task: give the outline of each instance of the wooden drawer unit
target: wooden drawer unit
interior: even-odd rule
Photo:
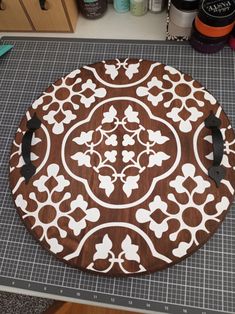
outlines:
[[[0,31],[30,31],[34,30],[30,22],[25,13],[24,9],[21,5],[20,1],[18,0],[4,0],[0,1]]]
[[[36,0],[20,0],[24,8],[31,20],[34,27],[36,31],[43,32],[71,32],[75,29],[77,21],[78,15],[78,11],[76,3],[76,0],[48,0],[44,1]]]

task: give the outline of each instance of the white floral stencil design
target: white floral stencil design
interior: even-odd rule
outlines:
[[[29,201],[24,200],[22,193],[18,195],[15,200],[16,206],[20,208],[24,213],[22,217],[24,220],[28,217],[33,217],[35,221],[31,228],[42,227],[42,234],[39,240],[42,241],[46,241],[50,247],[50,251],[56,254],[62,252],[64,247],[60,244],[56,238],[48,238],[48,229],[51,227],[55,227],[58,231],[61,239],[66,238],[68,232],[58,225],[58,220],[63,217],[69,219],[69,227],[73,232],[75,236],[79,235],[82,229],[85,229],[87,221],[96,222],[100,216],[100,211],[96,208],[88,208],[88,203],[84,200],[82,195],[78,195],[76,199],[71,202],[69,211],[61,211],[61,204],[72,197],[70,192],[64,192],[65,188],[69,186],[70,182],[62,175],[59,174],[59,166],[56,164],[50,164],[47,168],[47,175],[42,175],[39,179],[34,181],[33,185],[37,188],[37,193],[33,192],[29,193]],[[44,223],[40,217],[40,211],[47,210],[54,214],[50,222]],[[77,221],[70,215],[76,211],[74,210],[81,210],[83,214],[83,218],[81,220]],[[47,197],[44,201],[40,201],[38,197],[41,193],[46,193]],[[60,198],[54,198],[54,193],[60,193]],[[36,209],[32,212],[32,202],[36,205]],[[53,179],[53,188],[49,188],[50,184]]]
[[[108,110],[103,112],[103,118],[100,125],[94,130],[82,131],[78,137],[73,138],[73,141],[79,146],[85,147],[85,151],[79,147],[77,152],[71,156],[71,159],[77,161],[77,165],[93,169],[97,173],[99,182],[99,188],[104,190],[108,198],[115,190],[115,184],[119,179],[122,183],[122,187],[123,191],[127,197],[131,196],[134,190],[138,189],[141,173],[147,168],[160,167],[171,157],[160,149],[162,144],[166,143],[170,139],[159,130],[154,131],[149,129],[146,130],[141,124],[139,117],[139,113],[133,109],[130,104],[124,111],[123,118],[119,118],[117,114],[117,110],[111,105]],[[128,147],[133,146],[137,143],[141,144],[143,149],[140,153],[136,154],[133,150],[125,149],[120,153],[122,154],[123,168],[116,169],[115,163],[117,159],[117,150],[118,140],[115,132],[121,127],[125,132],[121,138],[121,142],[124,147]],[[109,150],[100,152],[98,148],[103,141]],[[145,143],[141,138],[141,134],[144,130],[148,135],[148,139]],[[142,155],[146,155],[148,159],[148,163],[144,166],[141,162]],[[91,162],[93,154],[98,157],[98,163],[94,165]],[[127,175],[127,170],[131,168],[138,172],[134,175]],[[113,173],[110,175],[106,174],[102,174],[101,169],[108,169]],[[159,152],[152,148],[159,144]],[[107,129],[107,124],[112,126]],[[129,127],[126,126],[129,122]]]
[[[169,239],[175,242],[180,232],[186,230],[190,232],[191,236],[191,240],[188,242],[180,242],[176,248],[172,252],[173,255],[180,258],[187,254],[188,249],[194,244],[199,246],[199,243],[196,236],[198,231],[203,231],[209,234],[209,232],[206,226],[207,221],[214,221],[219,222],[219,217],[224,211],[228,209],[229,201],[227,197],[223,196],[220,201],[215,205],[216,213],[212,214],[206,213],[204,209],[206,205],[214,200],[214,195],[209,193],[211,185],[209,181],[204,180],[202,176],[196,174],[196,170],[194,165],[188,163],[182,166],[182,175],[177,176],[174,180],[170,181],[170,187],[174,189],[177,194],[185,193],[187,196],[187,203],[180,203],[172,192],[168,194],[168,199],[177,204],[178,212],[174,214],[168,211],[169,205],[161,199],[159,195],[155,196],[154,200],[149,205],[149,210],[141,208],[136,212],[136,219],[140,224],[149,223],[149,227],[155,234],[156,238],[161,239],[164,234],[168,229],[168,222],[171,220],[176,220],[180,223],[177,231],[173,232],[169,235]],[[193,225],[187,220],[185,221],[184,215],[186,211],[196,213],[201,217],[197,224]],[[158,212],[164,213],[165,217],[159,224],[154,219],[152,215]],[[195,194],[205,195],[205,200],[200,203],[195,201]]]
[[[125,74],[128,79],[132,79],[134,75],[135,74],[139,72],[139,70],[138,70],[140,65],[141,59],[136,63],[132,63],[128,62],[128,59],[126,59],[122,62],[118,59],[116,59],[116,64],[107,64],[105,63],[107,62],[103,61],[105,69],[106,69],[105,74],[109,75],[113,81],[118,76],[120,68],[126,69],[125,70]]]
[[[77,118],[76,112],[80,107],[80,105],[84,105],[87,109],[95,102],[96,98],[101,98],[105,97],[106,93],[106,89],[102,87],[98,88],[94,82],[90,79],[83,83],[81,78],[78,75],[82,72],[79,70],[75,70],[65,77],[61,79],[61,84],[52,84],[51,91],[44,92],[42,96],[33,103],[32,107],[35,109],[42,105],[42,109],[46,112],[43,118],[48,124],[53,126],[51,131],[55,134],[62,134],[64,131],[66,125],[68,125]],[[75,81],[71,86],[66,83],[67,79],[71,79],[77,77]],[[73,86],[82,82],[80,91],[75,91]],[[74,102],[73,97],[80,97],[80,104]],[[48,104],[43,104],[45,99],[50,99]],[[60,95],[63,94],[63,97]]]
[[[186,75],[173,68],[169,66],[165,66],[164,69],[168,72],[173,75],[177,75],[178,77],[177,81],[171,80],[168,74],[163,75],[163,80],[170,83],[171,87],[164,87],[164,83],[156,77],[154,75],[151,79],[147,84],[147,86],[141,86],[137,88],[136,92],[138,96],[142,97],[146,97],[151,102],[153,106],[157,106],[163,100],[166,93],[171,93],[171,99],[164,102],[164,107],[168,108],[172,107],[171,111],[166,114],[168,118],[170,118],[175,122],[179,123],[179,127],[180,131],[185,133],[191,131],[192,129],[193,122],[196,122],[199,118],[203,116],[203,112],[197,109],[199,109],[205,105],[205,102],[195,98],[195,93],[199,92],[203,93],[203,98],[208,101],[213,105],[217,103],[214,97],[206,91],[204,87],[196,87],[193,79],[186,79]],[[180,107],[176,107],[171,104],[176,100],[181,104]],[[188,105],[189,100],[194,100],[194,106]],[[158,90],[157,94],[153,92],[154,88]]]
[[[234,167],[231,161],[229,157],[235,154],[235,139],[234,139],[230,141],[227,140],[228,136],[226,138],[226,133],[228,133],[232,128],[230,124],[227,128],[224,128],[220,129],[224,142],[224,153],[222,158],[221,165],[222,165],[227,168],[232,168],[234,171],[235,169],[235,165]],[[204,136],[204,140],[212,144],[212,136],[210,135],[205,137]],[[210,160],[213,160],[213,151],[206,156],[205,157]]]
[[[125,238],[121,243],[121,252],[116,257],[112,250],[113,244],[108,234],[105,234],[102,240],[102,242],[95,245],[96,251],[93,257],[93,261],[87,267],[87,269],[99,272],[106,273],[110,271],[113,267],[116,262],[118,264],[123,273],[128,274],[132,273],[126,270],[123,264],[125,260],[132,261],[136,261],[139,265],[139,270],[133,273],[139,273],[147,270],[140,263],[140,255],[138,254],[139,246],[132,243],[132,238],[127,234]],[[108,260],[110,264],[106,269],[100,270],[94,267],[95,261],[101,259]]]

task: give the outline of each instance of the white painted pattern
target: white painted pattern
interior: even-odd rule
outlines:
[[[139,246],[132,243],[131,237],[128,235],[126,235],[125,239],[122,241],[121,246],[122,251],[116,257],[112,249],[113,244],[107,233],[103,238],[101,243],[96,244],[96,251],[93,257],[93,261],[87,267],[87,269],[92,270],[98,272],[106,273],[110,271],[115,263],[117,263],[124,274],[132,274],[124,267],[123,263],[127,260],[131,261],[135,261],[139,263],[139,270],[133,272],[138,273],[146,271],[144,267],[140,262],[140,256],[138,253]],[[100,270],[94,267],[95,261],[100,259],[106,260],[110,263],[108,267],[104,270]]]
[[[151,64],[149,68],[147,73],[140,79],[136,81],[131,83],[121,84],[110,83],[105,81],[105,80],[100,77],[99,73],[97,73],[96,69],[92,67],[88,66],[84,66],[84,70],[85,69],[92,72],[95,77],[102,85],[113,88],[126,88],[130,87],[135,86],[146,80],[151,74],[154,68],[161,65],[161,63],[157,62],[152,64]],[[140,58],[139,63],[141,60]]]
[[[224,211],[228,209],[229,201],[227,197],[223,196],[220,201],[216,204],[216,214],[207,214],[204,209],[207,204],[214,200],[214,195],[209,193],[210,191],[211,183],[199,175],[196,175],[196,167],[189,163],[182,166],[182,176],[177,176],[174,180],[170,181],[170,186],[174,189],[176,193],[169,193],[167,197],[171,201],[177,204],[178,212],[174,214],[170,212],[168,203],[163,201],[159,195],[155,196],[154,200],[149,205],[149,210],[141,208],[136,212],[136,219],[140,224],[149,223],[149,227],[155,234],[156,238],[161,239],[164,233],[168,231],[168,222],[172,220],[176,220],[179,222],[179,226],[176,231],[169,234],[169,240],[175,242],[180,232],[186,229],[191,235],[191,240],[188,242],[180,242],[176,248],[172,252],[173,255],[179,258],[187,254],[188,249],[194,244],[199,246],[199,243],[196,236],[198,231],[203,231],[209,234],[209,231],[206,227],[207,221],[214,221],[219,222],[218,218],[222,213]],[[196,210],[201,217],[201,221],[195,226],[190,225],[189,222],[184,220],[184,214],[186,210],[191,212]],[[157,223],[152,217],[152,213],[161,211],[166,217],[161,223]],[[184,193],[187,195],[187,203],[180,203],[175,196]],[[188,190],[184,184],[189,178],[194,182],[195,186],[192,190]],[[200,194],[205,200],[201,203],[195,202],[195,194]]]
[[[154,116],[147,106],[144,103],[137,99],[129,97],[118,97],[112,98],[100,102],[96,107],[92,109],[90,113],[86,119],[78,122],[71,127],[64,137],[61,149],[61,154],[63,165],[69,175],[73,178],[83,183],[89,196],[98,204],[109,208],[126,208],[137,205],[144,201],[152,192],[157,182],[166,178],[176,169],[181,157],[181,144],[176,130],[166,121],[158,117]],[[66,147],[70,134],[76,129],[89,122],[98,109],[106,104],[112,104],[113,101],[125,100],[127,104],[133,102],[145,109],[150,119],[161,122],[171,131],[174,136],[177,148],[174,163],[170,169],[168,169],[162,174],[154,178],[153,179],[147,193],[136,201],[130,203],[118,204],[107,203],[96,196],[91,189],[86,178],[76,175],[68,165],[65,157]],[[170,157],[163,152],[152,152],[149,159],[148,167],[161,166],[163,162]],[[163,137],[160,132],[155,133],[149,132],[150,143],[147,144],[142,142],[141,144],[145,147],[145,151],[151,152],[151,146],[156,142],[163,143],[168,140],[165,136]],[[101,175],[99,178],[100,182],[100,188],[103,188],[108,196],[113,192],[114,188],[113,183],[113,179],[107,176],[104,179]],[[122,182],[125,184],[124,191],[128,197],[131,195],[133,189],[137,188],[137,182],[139,178],[137,175],[135,178],[129,177],[128,181]],[[80,152],[72,156],[72,159],[76,160],[80,160],[79,163],[91,168],[89,156]],[[83,132],[79,138],[73,139],[78,143],[84,143],[92,138],[93,130],[89,130],[86,134]],[[114,108],[111,107],[110,111],[105,113],[103,121],[111,121],[111,119],[116,119]],[[139,121],[135,112],[133,116],[133,110],[130,105],[126,113],[126,120],[130,114],[129,121]],[[139,134],[141,130],[141,124],[139,128],[132,132],[132,138],[132,142],[134,135],[140,142]],[[105,161],[99,156],[102,167],[107,161],[107,157]],[[123,137],[124,145],[126,141],[130,141],[130,137]],[[140,169],[139,175],[143,169],[137,164],[134,166]],[[114,168],[109,163],[108,167],[115,173]],[[112,132],[117,128],[120,122],[120,120],[112,130]],[[103,132],[100,127],[101,135],[101,142],[103,139]],[[127,155],[125,151],[123,157],[127,161]],[[123,126],[127,132],[131,132],[130,130],[126,128],[124,123]],[[94,151],[94,144],[90,144],[87,146],[92,146],[92,151]],[[115,144],[112,139],[110,145]],[[112,150],[113,159],[114,157],[114,150]],[[133,167],[133,164],[126,167]],[[98,169],[94,169],[95,172]],[[117,179],[118,174],[116,174]]]
[[[105,223],[94,227],[93,229],[89,230],[79,243],[77,249],[72,253],[64,257],[65,260],[68,261],[79,256],[83,247],[85,243],[90,237],[92,235],[96,232],[103,229],[110,228],[116,228],[114,227],[129,229],[139,234],[143,239],[150,250],[152,255],[157,258],[167,263],[171,263],[171,260],[167,257],[159,253],[154,246],[153,242],[147,234],[137,226],[130,223],[122,222],[108,222],[110,223]]]
[[[224,152],[222,162],[223,166],[227,168],[231,168],[235,171],[235,167],[230,164],[229,160],[230,154],[235,154],[235,150],[231,149],[231,148],[235,143],[234,139],[230,144],[226,139],[226,131],[227,129],[227,131],[231,129],[231,125],[228,125],[226,129],[224,129],[226,128],[221,129],[222,136],[225,143],[224,146]],[[198,139],[202,130],[205,128],[205,122],[202,122],[197,128],[194,134],[193,139],[193,146],[194,150],[195,158],[198,164],[203,172],[208,175],[208,170],[203,164],[199,156],[198,147]],[[233,195],[234,193],[234,189],[229,181],[225,179],[224,179],[220,181],[223,184],[228,188],[229,192]],[[222,112],[221,106],[220,108],[219,106],[215,115],[219,118],[219,117]],[[212,141],[211,136],[204,138],[205,141],[210,142]],[[211,160],[213,152],[212,151],[210,155],[205,156],[206,158]]]
[[[47,162],[49,157],[51,145],[51,142],[49,133],[46,127],[42,124],[41,124],[40,128],[42,129],[45,135],[46,139],[46,150],[45,155],[42,161],[38,167],[37,166],[35,174],[39,173],[43,168]],[[22,155],[21,157],[22,151],[22,143],[17,144],[15,140],[14,139],[13,144],[17,149],[15,152],[11,154],[10,159],[11,160],[16,154],[19,160],[18,163],[15,167],[10,167],[10,172],[13,172],[16,168],[20,168],[25,164]],[[25,180],[23,177],[20,177],[15,185],[12,190],[12,193],[15,194],[21,185]],[[40,138],[36,138],[33,134],[32,141],[32,146],[35,146],[42,141]],[[40,157],[32,153],[31,154],[31,159],[32,161],[36,160]],[[22,133],[22,138],[25,133],[25,130],[24,132],[19,128],[18,127],[17,133]],[[30,120],[31,118],[29,111],[26,114],[27,120]]]
[[[143,97],[147,96],[148,101],[150,101],[152,105],[156,107],[164,98],[164,94],[171,93],[171,99],[164,102],[164,107],[168,108],[172,107],[171,111],[166,114],[167,117],[171,119],[175,122],[179,123],[179,130],[185,133],[190,132],[192,129],[193,122],[196,122],[199,118],[203,116],[203,112],[197,109],[205,105],[204,101],[201,101],[195,98],[195,93],[199,92],[203,93],[205,99],[209,101],[213,105],[217,103],[214,97],[206,91],[204,87],[195,87],[193,79],[189,80],[185,78],[186,75],[169,66],[165,66],[163,69],[173,75],[178,75],[178,79],[176,81],[171,79],[168,74],[163,75],[163,79],[171,84],[171,87],[169,88],[164,87],[164,83],[155,76],[153,76],[146,86],[141,86],[137,88],[136,92],[138,96]],[[178,93],[177,89],[180,85],[184,85],[188,90],[185,95]],[[194,100],[196,106],[188,106],[187,102],[190,100]],[[177,100],[180,104],[181,102],[181,107],[175,107],[172,103]],[[160,93],[154,94],[151,91],[154,87],[158,89]],[[181,116],[181,114],[184,110],[188,116],[187,118]]]
[[[56,164],[50,164],[47,168],[47,175],[43,175],[33,182],[33,186],[37,188],[37,193],[33,192],[29,193],[29,201],[25,200],[22,194],[17,195],[15,202],[17,207],[18,207],[24,212],[23,219],[30,217],[34,217],[34,223],[31,227],[32,230],[37,227],[41,227],[43,231],[39,241],[45,240],[50,246],[50,250],[55,254],[60,252],[64,249],[63,245],[59,244],[57,239],[53,238],[48,238],[48,229],[52,227],[57,229],[62,239],[67,237],[67,233],[63,228],[59,226],[58,221],[60,218],[64,217],[69,219],[69,227],[73,232],[75,236],[79,235],[82,229],[86,228],[87,221],[96,222],[100,216],[100,211],[96,208],[88,208],[88,203],[84,200],[82,195],[78,195],[77,198],[70,203],[70,208],[66,211],[61,211],[61,204],[72,197],[70,192],[64,192],[65,188],[70,186],[70,183],[63,175],[59,174],[59,166]],[[50,222],[44,223],[40,217],[40,211],[44,211],[45,207],[48,211],[48,208],[55,213]],[[70,215],[77,209],[83,211],[83,218],[77,221]],[[52,178],[57,184],[50,190],[47,184]],[[40,201],[38,196],[42,193],[46,193],[47,197],[44,201]],[[54,198],[54,193],[60,193],[61,197],[59,200]],[[36,209],[32,211],[32,202],[36,205]]]
[[[34,190],[28,193],[28,198],[24,199],[25,192],[19,191],[24,180],[20,177],[13,189],[16,206],[23,212],[22,219],[33,218],[34,222],[31,229],[40,227],[42,231],[39,241],[46,242],[50,251],[61,256],[64,260],[73,262],[101,231],[103,236],[94,245],[94,253],[87,262],[86,269],[107,274],[118,265],[122,273],[131,274],[125,267],[125,262],[130,261],[136,262],[139,268],[133,273],[146,272],[144,257],[140,256],[140,243],[138,237],[146,243],[146,250],[150,250],[153,258],[169,264],[191,252],[195,246],[200,245],[197,235],[197,231],[210,232],[206,226],[208,221],[220,222],[220,215],[229,208],[230,201],[226,195],[222,195],[215,200],[215,196],[212,192],[212,182],[196,172],[196,168],[191,160],[181,164],[182,153],[181,142],[178,134],[182,132],[184,136],[192,131],[195,123],[204,115],[206,101],[199,101],[195,96],[195,92],[202,92],[205,100],[214,106],[217,101],[202,87],[196,87],[193,80],[171,67],[153,63],[148,67],[146,75],[135,81],[135,77],[139,77],[142,59],[132,61],[127,59],[121,61],[117,58],[115,62],[102,61],[104,80],[94,68],[90,65],[83,68],[89,74],[83,82],[80,70],[75,70],[57,83],[52,85],[52,89],[33,103],[33,109],[39,109],[45,112],[41,127],[45,134],[47,141],[46,153],[35,174],[45,168],[46,174],[37,177],[32,183]],[[107,213],[109,209],[134,209],[136,222],[130,223],[123,218],[112,221],[98,222],[102,216],[102,206]],[[47,164],[51,147],[50,132],[63,138],[60,152],[63,168],[54,159],[51,164]],[[228,142],[225,134],[231,129],[231,125],[221,130],[225,144],[222,164],[228,169],[235,169],[228,158],[235,153],[235,140]],[[144,196],[139,193],[143,175],[147,169],[160,169],[164,167],[165,172],[144,183],[150,184]],[[75,173],[74,167],[70,167],[68,160],[84,170],[79,172],[84,174],[91,170],[97,175],[99,194],[94,193],[87,177]],[[110,88],[124,90],[135,86],[136,97],[123,96],[104,99]],[[204,126],[204,121],[197,129],[193,137],[193,144],[196,161],[204,173],[208,172],[199,157],[198,148],[198,138]],[[77,248],[63,256],[63,241],[68,235],[69,230],[73,241],[77,239]],[[83,184],[88,195],[82,195],[81,188],[72,198],[70,184],[75,179]],[[185,217],[185,212],[194,210],[202,219],[193,227]],[[111,235],[116,228],[120,235],[120,250],[114,252],[114,240]],[[169,185],[164,197],[158,194],[158,183],[165,179]],[[171,248],[167,255],[160,253],[161,249],[160,242],[166,238]],[[50,222],[44,223],[42,218],[45,208],[55,213]],[[158,66],[167,71],[161,80],[154,76],[147,81],[153,70],[158,74]],[[186,96],[180,96],[177,89],[180,84],[187,84],[190,90]],[[92,128],[92,119],[96,119],[96,112],[101,108],[103,116],[97,127]],[[150,121],[145,126],[142,124],[138,108],[146,113]],[[190,232],[190,242],[180,241],[180,231]],[[66,88],[68,96],[61,101],[56,93],[62,88]],[[129,201],[124,202],[121,196],[118,204],[112,201],[112,195],[121,195],[122,192]],[[18,168],[22,167],[21,146],[14,142],[18,149],[14,154],[19,156]],[[176,148],[175,156],[171,156],[163,148],[174,144]],[[58,230],[59,236],[48,238],[48,230],[51,226]],[[110,264],[102,271],[96,267],[98,259]],[[169,233],[169,224],[173,219],[178,221],[177,229]],[[70,155],[65,146],[72,143],[78,149]],[[166,119],[157,116],[160,105],[165,109]],[[68,225],[62,227],[57,221],[61,218],[68,218]],[[234,191],[230,182],[222,180],[232,195]],[[211,201],[216,211],[209,215],[207,209]],[[115,84],[118,76],[122,75],[126,84]],[[161,104],[166,93],[171,93],[171,99]],[[33,136],[32,146],[39,144],[41,139]],[[161,222],[154,221],[154,216],[159,214],[164,217]],[[129,168],[135,169],[136,175],[126,175]],[[195,195],[201,195],[203,200],[200,204],[195,200]],[[82,218],[74,219],[75,212],[81,212]],[[66,83],[67,78],[76,79],[71,85]],[[140,160],[144,153],[147,157],[144,165]],[[112,173],[108,175],[103,173],[102,169],[109,169]],[[222,112],[220,106],[215,114],[218,118]],[[157,95],[151,92],[155,87],[160,91]],[[69,207],[65,210],[60,208],[63,202]],[[169,204],[174,204],[177,210],[171,211]],[[171,82],[171,88],[166,88],[164,82]],[[211,144],[211,135],[203,139]],[[173,100],[177,100],[181,104],[174,107]],[[188,104],[188,100],[196,100],[195,105]],[[162,129],[152,127],[159,124],[164,125]],[[31,159],[36,161],[39,157],[32,154]],[[122,107],[117,105],[119,101],[126,102]],[[84,119],[79,118],[81,107]],[[206,158],[211,160],[213,156],[211,152]],[[188,116],[182,117],[183,111],[187,111]],[[141,135],[143,130],[146,135],[144,141]],[[187,201],[180,201],[183,194]],[[99,161],[94,164],[93,155]],[[51,97],[51,101],[47,102],[45,97]],[[105,74],[107,79],[113,83],[105,82]],[[84,127],[90,123],[91,129]],[[184,184],[190,179],[192,184]],[[166,178],[173,174],[170,181]],[[75,95],[79,100],[72,100]],[[29,120],[30,116],[28,111],[26,115]],[[48,184],[51,179],[55,184]],[[71,136],[75,130],[76,137]],[[148,199],[147,205],[142,204]],[[171,166],[166,166],[172,160]],[[11,173],[16,169],[10,168]],[[99,149],[101,143],[103,148]],[[117,163],[119,157],[121,162]]]
[[[106,61],[103,61],[105,69],[106,69],[105,74],[109,75],[113,81],[117,77],[119,73],[119,69],[121,68],[125,69],[125,74],[128,79],[132,79],[134,75],[134,74],[139,73],[139,68],[141,60],[142,62],[141,58],[137,63],[129,63],[127,58],[122,62],[118,59],[116,59],[116,64],[107,64]]]
[[[106,195],[108,196],[115,191],[115,183],[119,178],[123,184],[123,190],[128,198],[134,189],[138,189],[138,183],[141,174],[145,170],[146,166],[142,166],[139,159],[145,154],[148,156],[149,160],[147,167],[162,166],[164,161],[171,157],[162,151],[155,152],[152,148],[155,144],[162,144],[169,140],[169,138],[161,135],[161,131],[146,130],[149,135],[149,141],[143,142],[140,135],[145,128],[141,125],[138,116],[138,112],[133,110],[130,104],[124,112],[124,117],[121,121],[117,116],[117,111],[112,105],[108,111],[103,112],[103,119],[97,130],[90,130],[86,132],[82,131],[80,136],[73,139],[73,142],[79,145],[86,144],[86,151],[82,152],[80,146],[78,149],[79,151],[71,156],[72,159],[77,161],[79,166],[83,165],[90,168],[97,172],[100,183],[99,187],[105,190]],[[126,150],[122,151],[122,159],[126,166],[119,170],[113,165],[116,162],[117,150],[108,150],[104,152],[104,159],[102,159],[101,153],[95,148],[103,142],[108,146],[117,146],[117,136],[114,132],[121,127],[128,133],[123,135],[122,146],[135,145],[138,141],[143,147],[143,149],[134,160],[135,152]],[[135,168],[140,174],[133,176],[126,176],[126,170],[130,168]],[[99,157],[99,163],[94,166],[91,165],[91,158],[93,154]],[[101,175],[100,172],[103,168],[108,168],[112,170],[112,175]],[[110,128],[112,129],[103,128],[103,124],[115,122],[115,127]],[[127,122],[131,123],[138,124],[137,128],[132,127],[128,128],[126,125]],[[96,133],[99,132],[99,140],[95,143],[92,138],[97,138]]]
[[[43,106],[43,110],[48,113],[44,115],[43,118],[48,124],[53,126],[51,131],[55,134],[62,134],[64,131],[66,125],[68,125],[77,118],[77,116],[71,109],[78,110],[81,104],[88,108],[95,102],[97,98],[104,98],[106,94],[106,89],[102,87],[98,88],[94,82],[90,79],[83,83],[80,77],[77,78],[75,83],[71,85],[66,84],[66,80],[80,74],[81,70],[76,70],[64,78],[61,78],[61,84],[58,85],[52,84],[52,91],[43,92],[43,96],[36,100],[32,105],[33,109],[37,109],[39,106]],[[56,95],[62,88],[66,88],[68,94],[66,98],[62,100],[57,97]],[[48,104],[43,104],[44,98],[49,96],[53,100]],[[81,83],[81,91],[74,91],[74,85]],[[73,99],[74,96],[80,96],[80,105],[74,102]],[[68,110],[65,105],[69,103],[72,108]],[[59,113],[64,118],[58,119]],[[87,90],[89,90],[89,95],[85,95]],[[53,109],[56,105],[57,109]]]

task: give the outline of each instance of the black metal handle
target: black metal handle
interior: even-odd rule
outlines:
[[[39,0],[39,3],[42,10],[48,10],[47,1],[45,0]]]
[[[28,129],[23,136],[22,141],[22,156],[25,163],[22,167],[20,171],[21,175],[25,178],[26,184],[29,182],[30,178],[34,175],[36,171],[36,167],[32,164],[30,157],[31,153],[31,143],[33,134],[36,130],[40,128],[41,124],[41,122],[38,118],[35,113],[31,119],[27,122],[27,129]]]
[[[206,118],[205,122],[205,126],[212,131],[213,157],[214,155],[213,165],[208,169],[208,173],[209,177],[215,181],[217,187],[219,187],[221,181],[225,176],[225,171],[224,166],[220,165],[223,157],[224,144],[222,134],[220,130],[221,120],[215,116],[213,112],[211,111],[210,115]]]
[[[6,9],[6,5],[4,4],[2,0],[0,0],[0,10],[5,10]]]

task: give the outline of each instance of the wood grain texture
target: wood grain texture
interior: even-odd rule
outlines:
[[[62,2],[65,12],[66,15],[70,25],[70,29],[71,31],[75,31],[78,19],[79,13],[77,2],[76,0],[63,0]]]
[[[4,0],[2,2],[4,6],[4,10],[0,10],[0,31],[32,31],[33,29],[20,3],[20,1],[16,0]]]
[[[70,265],[90,272],[114,276],[123,276],[157,271],[179,262],[200,248],[212,235],[223,221],[234,196],[235,175],[234,132],[225,113],[215,99],[199,82],[173,68],[159,63],[134,59],[105,61],[76,70],[59,80],[45,91],[41,97],[34,102],[21,122],[13,143],[10,161],[10,185],[18,212],[25,225],[42,246]],[[224,148],[222,164],[226,171],[226,175],[218,189],[208,175],[208,170],[213,162],[211,131],[205,127],[204,121],[212,111],[222,121],[221,130],[224,142]],[[40,129],[36,131],[32,143],[32,160],[37,169],[36,173],[26,185],[19,171],[23,164],[21,149],[22,138],[26,128],[26,122],[36,113],[42,124]]]
[[[86,305],[73,303],[56,301],[54,305],[46,311],[45,310],[44,314],[137,314],[137,312],[130,311],[118,310],[108,308],[93,306]]]
[[[47,0],[48,9],[43,11],[40,7],[39,1],[35,0],[21,0],[34,26],[36,31],[44,32],[45,31],[68,32],[72,31],[69,23],[61,0]]]

